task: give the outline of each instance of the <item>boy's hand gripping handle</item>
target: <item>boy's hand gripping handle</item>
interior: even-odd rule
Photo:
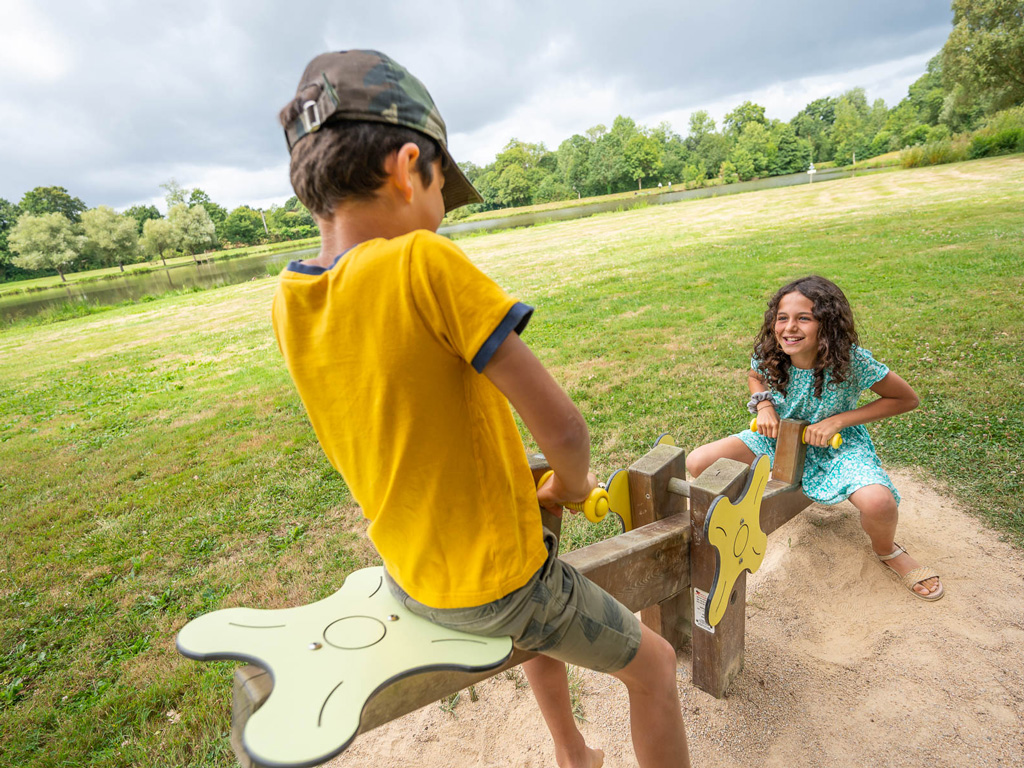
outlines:
[[[836,432],[829,441],[828,445],[834,449],[838,449],[842,445],[843,441],[840,434]],[[757,432],[757,421],[756,417],[751,420],[749,428],[752,432]],[[802,433],[802,440],[806,445],[806,427]]]
[[[595,487],[583,502],[563,502],[562,506],[583,513],[590,522],[600,523],[609,511],[609,498],[607,490],[603,487]],[[537,486],[539,490],[554,472],[550,470],[542,475]]]

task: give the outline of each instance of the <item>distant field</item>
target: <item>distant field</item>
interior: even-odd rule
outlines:
[[[174,651],[174,633],[191,617],[226,605],[277,607],[313,601],[334,591],[348,572],[376,561],[347,488],[325,461],[285,372],[269,325],[269,306],[275,282],[270,278],[41,326],[0,331],[0,519],[5,549],[0,569],[0,764],[16,766],[229,766],[230,674],[232,663],[190,663]],[[647,208],[459,240],[472,259],[537,312],[523,336],[580,406],[590,425],[594,466],[600,477],[635,461],[661,432],[672,432],[684,448],[740,430],[747,421],[745,379],[752,339],[769,295],[786,280],[816,271],[838,281],[854,304],[863,344],[915,387],[923,401],[918,411],[869,427],[885,464],[919,469],[1018,547],[1024,545],[1024,411],[1024,258],[1024,156],[1012,156]],[[573,519],[566,524],[565,546],[574,547],[614,532],[611,522],[590,528]]]

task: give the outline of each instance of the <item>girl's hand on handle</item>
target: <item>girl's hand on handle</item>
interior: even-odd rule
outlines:
[[[755,419],[756,423],[756,430],[753,425],[750,429],[775,440],[778,436],[780,420],[773,405],[769,404],[758,407]]]
[[[591,491],[598,486],[597,477],[591,472],[587,472],[588,487],[585,493],[581,496],[569,492],[562,483],[557,474],[552,473],[542,485],[538,488],[537,495],[540,505],[553,515],[560,517],[563,511],[563,505],[569,503],[580,503],[585,501]]]
[[[825,447],[829,445],[834,436],[838,434],[842,426],[834,417],[830,417],[820,422],[810,425],[805,429],[803,437],[804,442],[808,445],[820,447]]]

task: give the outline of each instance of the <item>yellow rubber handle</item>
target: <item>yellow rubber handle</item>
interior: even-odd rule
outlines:
[[[840,434],[836,433],[831,438],[828,443],[833,449],[837,449],[842,445],[843,441]],[[757,421],[755,416],[750,423],[750,430],[757,433]],[[806,427],[802,434],[802,442],[806,444]]]
[[[583,512],[586,518],[593,523],[598,523],[602,521],[609,511],[609,498],[607,490],[601,486],[593,489],[583,502],[562,503],[563,506],[578,512]],[[549,469],[540,479],[537,485],[538,489],[555,473]]]

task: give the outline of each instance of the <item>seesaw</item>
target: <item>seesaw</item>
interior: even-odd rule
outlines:
[[[231,743],[240,764],[246,768],[319,765],[345,749],[358,735],[528,660],[533,654],[513,648],[508,638],[491,639],[447,631],[406,612],[382,584],[381,569],[370,568],[351,573],[340,590],[329,598],[307,606],[275,610],[229,608],[196,618],[180,630],[176,645],[182,654],[198,660],[232,659],[248,663],[235,671]],[[582,505],[620,517],[623,533],[561,556],[632,610],[679,650],[690,642],[694,685],[720,699],[743,664],[746,573],[756,571],[763,559],[767,535],[811,503],[798,488],[806,446],[798,439],[806,422],[782,421],[771,478],[766,457],[759,457],[749,466],[722,458],[691,482],[685,480],[685,453],[665,436],[629,469],[617,472]],[[549,469],[542,456],[529,457],[536,481]],[[560,520],[545,513],[545,526],[559,533]]]

